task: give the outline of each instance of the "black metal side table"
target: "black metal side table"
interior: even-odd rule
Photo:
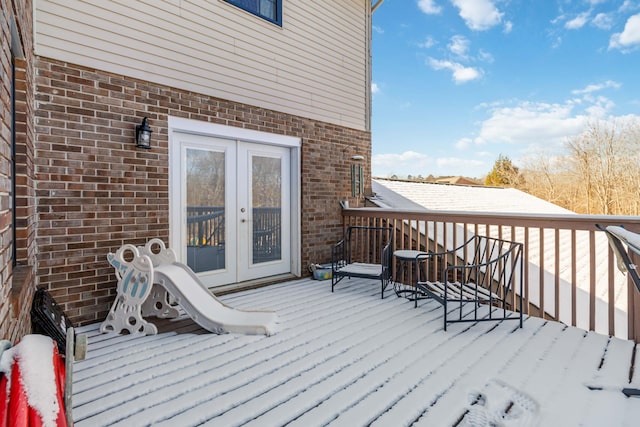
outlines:
[[[419,273],[418,268],[418,264],[420,261],[419,256],[423,261],[427,254],[425,251],[409,250],[396,250],[393,254],[394,258],[401,262],[409,263],[408,266],[413,269],[415,275],[418,276]],[[407,287],[403,284],[399,283],[394,279],[394,290],[397,296],[401,296],[403,294],[410,294],[409,299],[414,301],[415,306],[416,308],[418,299],[422,299],[418,295],[417,282],[420,277],[414,277],[414,284],[412,289]]]

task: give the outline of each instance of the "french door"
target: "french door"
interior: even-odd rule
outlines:
[[[179,232],[179,257],[197,273],[205,284],[210,287],[239,282],[291,272],[291,165],[289,148],[244,141],[183,133],[175,133],[172,144],[179,144],[179,161],[172,164],[178,164],[177,178],[179,191],[172,198],[172,208],[177,213]]]

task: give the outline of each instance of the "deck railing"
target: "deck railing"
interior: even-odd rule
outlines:
[[[640,296],[627,277],[618,270],[615,257],[604,234],[596,229],[595,225],[624,225],[629,231],[640,232],[640,217],[616,216],[537,214],[509,214],[474,212],[434,211],[414,211],[379,208],[343,208],[344,225],[368,225],[372,226],[391,225],[396,229],[395,249],[415,249],[419,250],[452,249],[454,244],[464,241],[472,235],[486,235],[524,243],[525,256],[523,305],[525,314],[561,321],[566,324],[640,342]],[[394,265],[394,278],[405,283],[412,283],[413,279],[398,265]]]
[[[211,259],[200,267],[216,269],[224,267],[225,225],[225,208],[221,206],[188,206],[187,211],[187,247],[193,249],[190,253],[193,257],[197,256],[195,250],[214,247],[219,249],[216,256],[217,260]],[[282,250],[281,225],[281,207],[254,207],[252,211],[253,259],[254,263],[266,262],[280,259]]]
[[[210,246],[223,245],[225,238],[225,211],[224,207],[208,206],[187,206],[187,241],[189,246]]]

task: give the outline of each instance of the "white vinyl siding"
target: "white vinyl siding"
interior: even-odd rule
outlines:
[[[36,54],[46,57],[252,105],[362,130],[367,128],[367,100],[369,88],[367,80],[368,52],[367,31],[369,2],[365,0],[283,0],[283,26],[278,26],[221,0],[112,0],[36,0]]]

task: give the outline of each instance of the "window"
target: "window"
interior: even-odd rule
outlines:
[[[225,0],[226,2],[234,5],[258,16],[266,20],[282,26],[282,0]]]

